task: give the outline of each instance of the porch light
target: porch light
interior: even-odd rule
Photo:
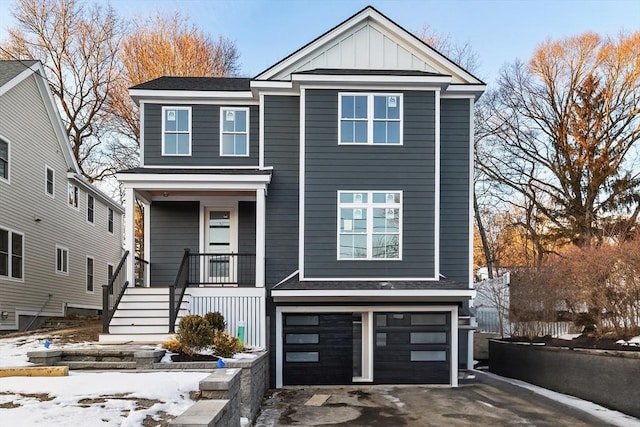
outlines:
[[[0,313],[0,317],[2,320],[6,320],[8,317],[9,313],[7,311],[3,311]]]
[[[162,193],[163,197],[168,197],[169,195],[169,193],[168,192],[164,192]]]

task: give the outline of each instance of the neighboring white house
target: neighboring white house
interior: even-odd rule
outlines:
[[[48,86],[41,63],[37,61],[0,61],[0,330],[22,330],[29,326],[34,318],[65,315],[69,309],[101,310],[102,287],[119,262],[122,251],[121,219],[124,212],[122,207],[82,178],[58,111]]]

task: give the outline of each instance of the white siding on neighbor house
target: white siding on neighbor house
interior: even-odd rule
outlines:
[[[95,225],[87,222],[87,202],[86,191],[80,186],[79,209],[73,209],[67,204],[68,168],[35,80],[32,75],[0,97],[0,138],[8,140],[11,145],[10,183],[0,182],[0,226],[24,233],[24,280],[20,282],[0,278],[0,311],[7,311],[10,317],[4,321],[0,320],[0,329],[12,329],[16,327],[15,312],[37,312],[51,293],[51,299],[43,310],[44,315],[62,315],[65,306],[93,308],[101,308],[101,286],[107,282],[107,264],[117,265],[121,255],[121,216],[116,212],[113,234],[107,231],[107,207],[96,195],[95,200]],[[56,245],[69,249],[69,265],[68,274],[56,273]],[[95,282],[93,295],[86,292],[86,256],[95,257]],[[46,193],[46,170],[45,165],[55,170],[55,193],[53,198]]]

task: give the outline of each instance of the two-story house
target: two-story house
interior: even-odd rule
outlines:
[[[379,383],[441,383],[457,385],[459,367],[471,364],[472,336],[468,307],[474,292],[472,288],[472,147],[474,103],[486,87],[483,82],[369,6],[253,78],[160,78],[131,88],[130,93],[141,109],[141,167],[117,174],[126,191],[127,211],[132,209],[136,200],[144,205],[145,258],[150,262],[148,289],[184,284],[187,311],[199,314],[218,310],[226,316],[232,333],[244,321],[247,344],[270,348],[272,385]],[[129,250],[133,250],[134,221],[130,218],[125,227]]]
[[[122,207],[83,178],[71,150],[69,140],[49,88],[41,63],[37,61],[0,61],[0,330],[22,330],[38,326],[42,318],[63,316],[74,310],[89,310],[96,313],[102,309],[102,286],[113,272],[122,255]]]

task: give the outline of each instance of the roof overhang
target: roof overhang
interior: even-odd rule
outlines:
[[[425,302],[463,302],[475,297],[476,291],[472,289],[422,289],[400,290],[378,290],[374,289],[362,290],[349,289],[335,290],[284,290],[272,289],[271,294],[275,302],[295,302],[297,303],[308,302],[414,302],[418,301]]]
[[[252,91],[212,91],[190,90],[166,90],[144,89],[130,89],[129,94],[138,105],[141,100],[155,100],[159,101],[170,100],[197,101],[201,101],[214,100],[218,101],[222,100],[243,101],[251,102],[255,99]]]
[[[138,190],[177,190],[181,191],[200,190],[249,190],[266,189],[271,180],[271,172],[251,174],[245,174],[241,175],[221,172],[216,174],[204,173],[182,173],[160,174],[150,172],[148,173],[129,173],[125,171],[116,174],[116,178],[122,183],[125,188],[132,188]]]

